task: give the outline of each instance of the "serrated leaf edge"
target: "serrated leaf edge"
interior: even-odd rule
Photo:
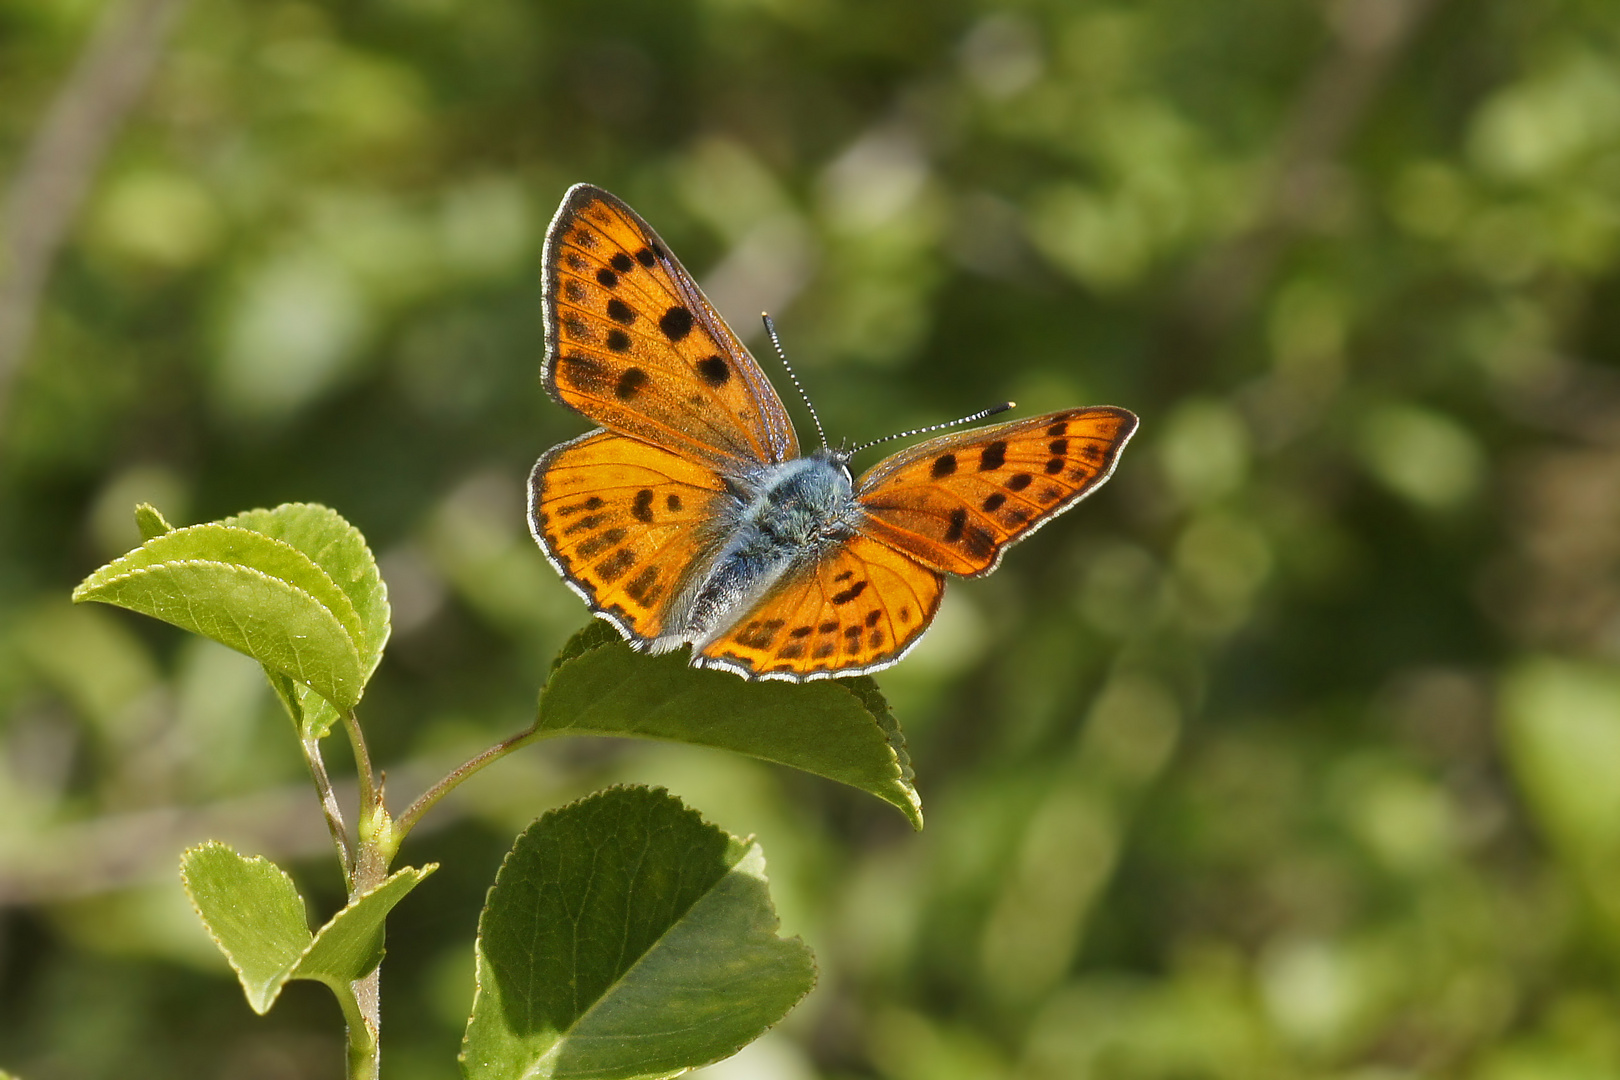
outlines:
[[[356,674],[361,672],[361,660],[353,639],[341,622],[320,600],[300,587],[244,564],[202,559],[187,559],[170,561],[134,569],[98,581],[94,587],[98,590],[145,575],[165,571],[175,567],[196,566],[219,567],[251,575],[305,597],[315,606],[328,614],[341,632],[353,658]],[[100,598],[88,594],[89,578],[74,590],[72,599],[76,603],[88,600],[100,602]],[[354,700],[348,704],[331,703],[340,710],[353,708],[360,699],[358,691]],[[298,673],[282,672],[297,681],[309,687],[310,683]],[[365,678],[360,674],[356,690],[363,691]]]
[[[252,992],[248,990],[249,981],[229,950],[224,946],[209,920],[197,905],[191,886],[188,864],[191,854],[213,848],[225,850],[243,862],[268,865],[293,888],[294,894],[303,900],[290,876],[266,856],[244,856],[222,841],[210,840],[186,849],[181,856],[181,876],[189,902],[206,931],[237,976],[251,1007],[260,1015],[266,1014],[273,1006],[287,982],[297,979],[327,983],[323,978],[298,974],[298,969],[327,932],[345,914],[404,875],[415,874],[417,879],[412,888],[438,869],[439,863],[431,863],[421,867],[405,867],[391,874],[384,881],[353,898],[317,931],[311,934],[309,942],[266,989],[262,1009],[254,1000]]]
[[[210,522],[176,529],[145,542],[137,548],[93,571],[73,592],[73,600],[79,603],[81,592],[94,587],[143,571],[186,564],[213,564],[250,570],[302,592],[331,613],[355,648],[358,659],[365,631],[357,610],[342,587],[317,563],[306,553],[285,541],[254,529],[217,522]],[[172,559],[119,571],[119,564],[129,562],[132,556],[159,541],[173,542],[170,538],[205,530],[231,530],[247,534],[294,554],[331,587],[335,596],[341,599],[344,611],[338,612],[300,586],[267,573],[248,563],[232,562],[216,559]]]
[[[382,630],[382,639],[374,643],[375,655],[371,660],[371,670],[366,672],[368,680],[380,661],[387,642],[391,637],[391,607],[386,580],[381,575],[375,553],[361,530],[336,510],[321,503],[307,502],[285,502],[269,508],[257,507],[231,515],[214,524],[225,525],[249,514],[275,514],[285,509],[323,511],[341,524],[343,529],[357,539],[375,575],[382,597],[386,617]],[[324,573],[325,569],[308,553],[294,547]],[[326,575],[347,598],[347,591],[331,575]],[[256,529],[243,525],[229,525],[258,533]],[[286,544],[266,533],[259,534]],[[356,608],[356,623],[360,622]]]
[[[268,995],[260,1008],[249,980],[231,952],[223,943],[210,921],[198,905],[191,884],[189,865],[192,854],[209,849],[218,849],[228,852],[243,862],[268,865],[293,889],[293,893],[303,902],[303,898],[290,876],[266,856],[244,856],[230,845],[218,840],[210,840],[183,850],[181,857],[181,878],[188,900],[207,933],[236,975],[251,1008],[261,1016],[269,1011],[289,977],[287,973],[308,952],[308,945],[293,961],[292,965],[286,966],[267,991]],[[307,920],[304,928],[308,933]]]

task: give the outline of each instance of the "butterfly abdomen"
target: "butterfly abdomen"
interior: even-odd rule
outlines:
[[[749,500],[739,506],[734,524],[677,622],[679,638],[655,645],[660,651],[686,641],[701,645],[734,626],[794,565],[817,562],[831,547],[848,539],[857,529],[863,512],[854,500],[852,479],[845,465],[825,454],[764,467],[738,492]]]

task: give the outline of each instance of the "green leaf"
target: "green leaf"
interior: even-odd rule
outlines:
[[[238,976],[251,1007],[260,1014],[267,1012],[312,940],[303,900],[289,877],[265,857],[245,858],[223,844],[212,840],[185,852],[181,862],[183,883],[200,918]]]
[[[173,527],[156,508],[149,504],[143,503],[136,506],[135,514],[136,522],[143,541],[154,539],[173,530]]]
[[[667,1077],[729,1056],[781,1019],[815,983],[814,961],[802,941],[779,939],[759,846],[714,828],[666,792],[637,787],[610,789],[545,815],[521,835],[503,865],[481,917],[477,950],[478,987],[460,1058],[470,1079]]]
[[[393,907],[437,868],[438,864],[428,864],[424,867],[400,869],[380,884],[358,896],[322,927],[292,972],[291,977],[316,980],[338,989],[367,975],[383,958],[384,920]]]
[[[684,652],[655,657],[634,653],[609,626],[598,622],[577,634],[563,649],[541,695],[538,731],[660,739],[725,749],[798,768],[866,791],[898,807],[918,830],[922,828],[921,801],[915,787],[903,735],[870,677],[791,684],[778,681],[747,682],[730,673],[690,668]]]
[[[256,509],[226,519],[219,524],[249,529],[285,542],[306,555],[346,594],[356,613],[362,632],[357,644],[365,676],[369,679],[381,658],[390,633],[390,610],[385,586],[372,553],[361,532],[330,508],[316,504],[288,503],[270,510]]]
[[[341,709],[352,708],[359,700],[365,681],[359,646],[366,635],[352,602],[324,571],[293,546],[249,529],[207,524],[169,531],[94,572],[73,592],[74,602],[101,601],[141,612],[224,643],[309,686]]]
[[[350,902],[315,935],[309,931],[304,901],[289,877],[266,858],[241,856],[223,843],[211,841],[187,851],[182,858],[182,882],[206,928],[239,977],[250,1006],[261,1015],[268,1011],[289,979],[321,981],[342,996],[349,993],[348,984],[366,975],[383,957],[383,919],[400,900],[437,867],[404,868]]]

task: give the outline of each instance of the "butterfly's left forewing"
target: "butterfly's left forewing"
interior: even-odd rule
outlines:
[[[963,576],[983,575],[995,568],[1003,551],[1092,492],[1106,480],[1138,421],[1132,413],[1112,406],[1062,411],[933,439],[889,457],[864,474],[857,483],[857,499],[866,512],[865,533],[935,569]]]
[[[723,470],[784,461],[799,454],[791,423],[774,388],[686,271],[644,221],[614,195],[584,183],[570,189],[550,227],[544,256],[547,353],[541,377],[554,398],[603,426]]]

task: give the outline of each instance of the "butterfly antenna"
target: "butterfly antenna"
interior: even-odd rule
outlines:
[[[821,421],[808,395],[787,360],[772,319],[768,314],[762,313],[763,323],[783,366],[800,395],[816,426],[821,439],[823,451],[830,449]]]
[[[1008,401],[987,408],[968,416],[955,420],[923,427],[886,436],[857,446],[848,452],[850,457],[862,450],[891,441],[975,422],[1014,408],[1016,403]]]

